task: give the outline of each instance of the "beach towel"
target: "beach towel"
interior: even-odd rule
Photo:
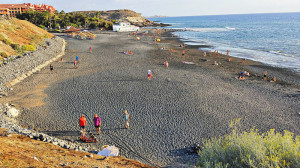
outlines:
[[[118,156],[119,154],[119,149],[117,147],[113,146],[109,146],[105,148],[101,151],[97,153],[97,155],[106,156],[106,157],[111,156]]]

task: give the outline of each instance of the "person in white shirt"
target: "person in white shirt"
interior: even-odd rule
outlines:
[[[151,70],[147,70],[148,78],[148,80],[151,80],[152,74]]]

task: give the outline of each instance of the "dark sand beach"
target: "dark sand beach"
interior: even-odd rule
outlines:
[[[199,46],[186,46],[184,59],[181,55],[182,48],[178,46],[182,43],[168,32],[161,35],[161,42],[155,44],[151,34],[141,36],[139,42],[132,36],[128,37],[128,33],[120,33],[106,32],[97,35],[96,40],[88,41],[65,38],[68,44],[66,54],[63,62],[57,62],[53,64],[55,69],[53,74],[46,68],[16,85],[7,98],[2,98],[1,101],[13,103],[23,109],[19,120],[20,124],[26,125],[37,128],[38,130],[63,139],[78,140],[80,135],[78,121],[81,112],[88,116],[88,130],[95,131],[90,121],[95,113],[99,114],[102,119],[101,133],[98,144],[85,144],[91,145],[98,149],[104,145],[115,145],[121,148],[121,155],[132,159],[136,159],[153,166],[165,166],[180,163],[194,163],[197,155],[188,153],[187,149],[195,144],[201,143],[202,138],[218,137],[230,132],[228,125],[232,119],[241,118],[242,131],[255,127],[263,132],[273,128],[281,132],[287,130],[300,135],[300,106],[299,101],[300,75],[285,69],[274,68],[249,60],[242,64],[242,59],[233,58],[232,62],[228,62],[228,56],[203,56],[203,51],[199,50]],[[124,129],[123,112],[126,108],[131,116],[130,130]],[[239,73],[247,69],[252,75],[245,80],[236,79]],[[80,61],[77,69],[73,69],[73,61],[78,54]],[[147,81],[147,69],[153,70],[153,80]],[[269,81],[263,81],[263,73],[266,68],[268,72]],[[126,50],[131,50],[135,55],[126,55],[122,53]],[[167,56],[169,64],[168,70],[163,64]],[[274,83],[269,82],[275,75],[278,81]],[[160,48],[174,49],[174,52],[160,50]],[[182,61],[195,62],[193,65],[183,64]],[[93,53],[89,53],[89,46],[93,46]],[[213,65],[214,61],[218,62],[219,66]]]

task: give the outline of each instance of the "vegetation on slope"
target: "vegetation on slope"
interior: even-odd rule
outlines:
[[[70,26],[82,28],[101,28],[109,30],[112,30],[113,21],[110,21],[105,19],[101,17],[101,13],[97,12],[93,15],[92,16],[87,14],[81,13],[66,13],[63,11],[60,12],[56,11],[55,14],[50,13],[47,11],[42,12],[29,10],[21,14],[17,14],[17,18],[24,20],[27,20],[32,23],[42,28],[48,28],[49,30],[53,29],[56,30]]]
[[[234,167],[238,168],[243,167],[258,167],[263,168],[276,167],[286,167],[293,168],[300,167],[300,136],[296,136],[292,133],[288,131],[284,131],[284,134],[279,133],[272,129],[266,133],[260,134],[257,129],[252,129],[248,132],[242,132],[238,130],[239,126],[240,119],[232,121],[230,125],[232,129],[232,133],[223,137],[219,138],[215,138],[210,140],[204,140],[204,144],[202,148],[199,152],[200,159],[196,166],[205,167],[216,167],[220,168],[225,167]]]
[[[22,55],[24,52],[29,51],[33,51],[37,48],[35,47],[42,42],[44,38],[51,38],[54,36],[53,35],[42,29],[26,21],[15,19],[16,18],[10,19],[6,19],[2,18],[0,24],[0,61],[10,56],[11,55]]]

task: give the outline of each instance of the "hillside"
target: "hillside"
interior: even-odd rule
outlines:
[[[0,18],[0,61],[4,59],[2,58],[11,55],[21,55],[23,52],[35,50],[35,47],[42,42],[44,38],[51,38],[54,36],[53,35],[42,29],[27,21],[21,20],[19,20],[15,18],[12,19]]]
[[[11,135],[7,136],[4,130],[0,128],[0,167],[58,167],[98,167],[100,168],[105,167],[117,168],[121,167],[132,168],[140,168],[138,167],[150,168],[150,167],[139,162],[128,159],[121,157],[106,157],[84,152],[77,151],[64,149],[58,146],[45,142],[34,140],[29,138],[24,135]]]
[[[123,9],[121,10],[117,10],[99,11],[80,11],[70,12],[74,14],[80,13],[81,14],[86,14],[92,17],[96,16],[98,12],[99,13],[100,12],[101,17],[106,20],[112,20],[128,22],[134,25],[141,26],[141,27],[150,26],[167,26],[165,25],[158,24],[143,17],[140,13],[135,13],[137,12],[127,9]]]

